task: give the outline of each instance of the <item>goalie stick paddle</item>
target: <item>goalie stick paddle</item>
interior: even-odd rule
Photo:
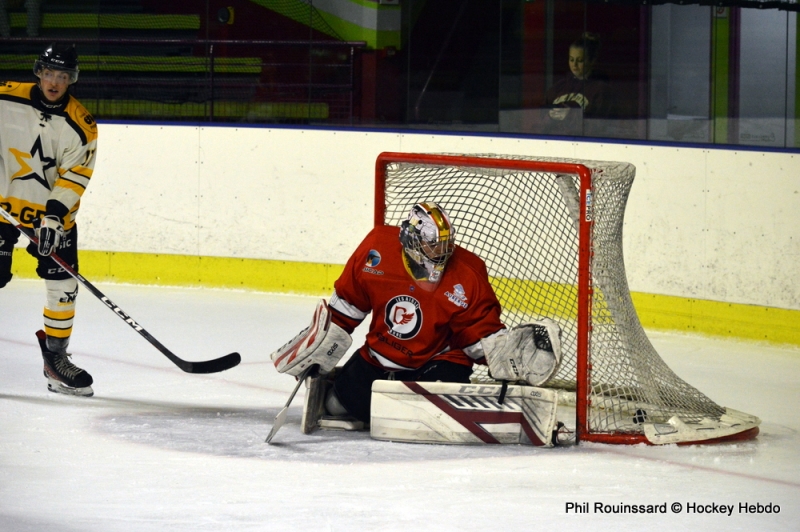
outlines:
[[[238,365],[241,360],[240,354],[235,352],[213,360],[194,362],[184,360],[178,357],[163,345],[119,307],[62,259],[54,252],[49,256],[70,275],[84,286],[113,312],[132,328],[147,340],[171,361],[182,370],[188,373],[201,374],[214,373],[224,371]],[[0,207],[0,215],[13,225],[30,241],[38,246],[38,240],[32,230],[21,225],[4,209]]]
[[[305,380],[311,373],[315,369],[319,367],[318,365],[314,364],[305,369],[298,377],[298,382],[285,405],[280,412],[276,416],[272,428],[265,441],[265,443],[271,443],[272,440],[284,423],[286,419],[289,407],[300,387]]]

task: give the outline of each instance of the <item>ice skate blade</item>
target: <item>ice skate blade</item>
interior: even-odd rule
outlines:
[[[48,390],[52,392],[68,395],[85,397],[89,397],[93,396],[93,389],[89,386],[81,388],[75,388],[69,387],[58,381],[48,378]]]

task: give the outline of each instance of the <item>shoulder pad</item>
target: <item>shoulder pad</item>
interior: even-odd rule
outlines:
[[[69,116],[84,132],[87,138],[87,142],[91,142],[97,138],[97,123],[89,111],[73,97],[72,97],[65,110]]]
[[[29,83],[24,83],[12,81],[0,81],[0,94],[7,96],[11,96],[21,98],[30,99],[30,89],[35,84]]]

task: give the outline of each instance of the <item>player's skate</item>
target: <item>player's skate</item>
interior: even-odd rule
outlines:
[[[327,375],[314,374],[306,379],[307,388],[301,423],[303,434],[310,434],[319,428],[331,430],[360,430],[364,429],[364,423],[346,414],[336,415],[327,411],[326,404],[333,382],[336,369]]]
[[[334,430],[357,431],[363,430],[369,427],[365,423],[348,414],[336,415],[325,413],[318,422],[319,428],[326,430]]]
[[[355,431],[365,429],[366,424],[349,414],[343,406],[334,392],[331,390],[326,394],[323,414],[318,423],[319,428],[329,430],[340,430]]]
[[[567,427],[563,422],[557,421],[556,426],[552,433],[552,441],[553,446],[570,446],[576,444],[576,435],[574,430]]]
[[[332,374],[326,375],[321,375],[317,371],[305,379],[306,393],[303,410],[301,424],[303,434],[310,434],[319,428],[319,422],[325,412],[324,404],[327,394],[333,383]]]
[[[46,334],[40,330],[36,333],[41,349],[44,362],[44,375],[48,380],[48,389],[53,392],[88,397],[94,395],[91,386],[93,380],[90,374],[84,370],[76,366],[69,360],[70,354],[66,353],[66,345],[61,349],[52,350],[48,348]]]

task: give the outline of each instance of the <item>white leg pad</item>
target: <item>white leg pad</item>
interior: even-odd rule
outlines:
[[[498,403],[502,385],[486,384],[469,384],[434,382],[378,381],[373,384],[370,432],[373,439],[406,442],[453,444],[524,444],[546,447],[552,447],[552,436],[556,426],[557,393],[552,390],[528,386],[509,386],[502,404]]]

